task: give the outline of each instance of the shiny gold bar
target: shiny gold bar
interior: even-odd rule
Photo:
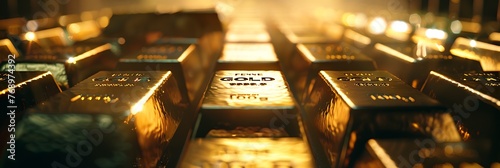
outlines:
[[[435,71],[431,71],[422,89],[422,92],[434,98],[447,106],[451,109],[452,115],[456,125],[463,140],[467,140],[486,139],[495,144],[500,140],[500,126],[497,121],[500,119],[500,72],[474,72],[458,74]]]
[[[428,73],[432,70],[439,70],[454,73],[461,73],[469,71],[482,71],[482,67],[478,61],[463,58],[448,54],[444,52],[444,48],[438,44],[421,41],[420,43],[414,44],[388,44],[376,43],[374,47],[376,53],[372,55],[378,66],[381,69],[387,70],[400,78],[408,84],[419,90],[422,86]]]
[[[271,167],[275,166],[294,167],[314,167],[315,163],[310,150],[302,135],[301,122],[297,108],[280,71],[231,70],[233,71],[216,71],[209,88],[206,92],[201,107],[194,132],[193,139],[189,143],[179,165],[183,167],[192,166],[218,166]],[[288,150],[294,145],[293,152]]]
[[[438,142],[447,141],[460,141],[459,134],[451,116],[446,108],[437,101],[412,88],[388,72],[382,71],[321,71],[304,104],[305,118],[310,118],[305,125],[311,130],[310,135],[316,135],[309,143],[318,145],[313,147],[318,152],[322,152],[328,158],[331,167],[340,167],[351,166],[360,156],[366,142],[372,138],[390,139],[395,138],[431,138]]]
[[[188,98],[182,96],[179,90],[177,81],[169,71],[152,71],[148,72],[138,71],[101,71],[69,89],[51,98],[47,101],[35,107],[28,110],[26,116],[16,129],[16,161],[6,160],[4,167],[49,167],[53,166],[110,167],[155,167],[167,145],[172,138],[188,107]]]
[[[186,152],[187,154],[183,157],[182,162],[178,165],[181,167],[287,167],[306,168],[315,167],[314,161],[307,145],[303,142],[301,138],[279,138],[275,139],[267,138],[201,138],[190,141],[190,145]]]
[[[299,43],[295,45],[297,52],[293,54],[287,59],[282,60],[283,68],[287,78],[295,95],[299,101],[303,100],[308,88],[311,83],[314,83],[317,75],[320,70],[334,70],[338,71],[357,70],[377,70],[374,61],[360,52],[349,46],[337,43],[323,44],[315,44]]]
[[[9,142],[10,140],[11,134],[14,134],[17,127],[15,123],[19,123],[25,114],[25,110],[34,106],[61,92],[59,87],[54,80],[53,76],[50,72],[16,71],[12,73],[8,72],[0,72],[0,103],[2,110],[4,113],[0,121],[0,139],[5,142]],[[10,155],[15,154],[15,146],[11,147],[9,146],[13,143],[1,143],[0,148],[3,151],[0,154],[1,158],[6,158]],[[10,149],[7,153],[7,149]]]
[[[356,165],[354,167],[358,168],[367,167],[383,167],[387,168],[404,167],[437,167],[441,168],[450,167],[492,167],[500,165],[499,158],[492,161],[490,157],[491,148],[491,143],[482,141],[462,142],[437,142],[430,139],[397,139],[393,140],[375,139],[369,139],[366,145],[366,148],[361,159],[357,161]]]
[[[117,55],[119,52],[119,44],[106,42],[87,42],[82,42],[70,47],[53,47],[46,49],[33,50],[30,54],[16,59],[16,64],[15,71],[50,71],[54,76],[60,87],[64,90],[74,85],[97,72],[103,70],[112,70],[116,67],[117,59]],[[8,65],[4,62],[0,68],[4,71],[8,69]]]
[[[125,56],[119,59],[117,70],[153,71],[171,71],[174,76],[180,83],[179,88],[181,89],[181,93],[188,95],[191,101],[193,101],[200,98],[203,91],[203,88],[208,82],[207,72],[210,70],[208,65],[204,66],[202,60],[205,58],[202,58],[195,44],[178,44],[172,43],[168,44],[159,44],[143,47],[139,52]]]
[[[217,70],[235,70],[239,69],[254,70],[279,70],[280,68],[278,60],[273,47],[271,43],[225,43],[222,55],[219,59],[217,66]]]
[[[35,31],[31,31],[21,35],[21,39],[26,41],[26,47],[29,49],[31,46],[36,45],[43,47],[54,46],[70,46],[75,42],[69,38],[68,34],[64,29],[60,27],[55,27],[57,28],[52,28],[43,30]]]

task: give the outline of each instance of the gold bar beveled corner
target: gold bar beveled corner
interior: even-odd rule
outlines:
[[[453,120],[446,107],[442,105],[437,101],[412,88],[390,73],[383,71],[320,71],[317,81],[313,86],[304,103],[305,113],[310,120],[304,125],[319,135],[313,138],[316,143],[321,145],[314,147],[323,151],[332,166],[342,167],[347,166],[353,166],[354,162],[359,158],[366,142],[371,138],[406,138],[410,137],[417,138],[432,138],[439,142],[446,141],[461,141]]]
[[[79,150],[76,148],[82,141],[87,140],[84,135],[92,135],[89,146],[90,151],[86,154],[85,160],[78,165],[85,167],[98,167],[107,165],[98,160],[106,160],[119,153],[121,158],[113,158],[117,167],[132,167],[139,164],[145,167],[155,167],[167,145],[172,138],[187,109],[189,100],[180,93],[177,82],[170,71],[156,71],[152,72],[136,71],[101,71],[83,81],[71,88],[51,98],[46,102],[28,110],[25,119],[18,124],[22,126],[16,134],[20,143],[25,144],[16,148],[20,153],[27,153],[17,159],[27,160],[33,158],[42,158],[37,162],[5,162],[7,167],[27,167],[51,165],[56,161],[64,165],[71,164],[65,161],[67,150]],[[44,141],[48,137],[59,141]],[[38,146],[50,146],[42,151]]]

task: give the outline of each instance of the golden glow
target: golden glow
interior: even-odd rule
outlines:
[[[470,40],[470,44],[469,42],[470,47],[476,47],[477,45],[477,44],[476,40]]]
[[[102,45],[86,52],[81,54],[74,57],[70,57],[67,61],[67,63],[75,64],[80,60],[90,57],[98,53],[102,52],[106,50],[110,50],[112,48],[111,44],[105,44],[103,45]]]
[[[437,29],[426,29],[425,32],[425,36],[430,39],[438,39],[443,40],[447,38],[447,33],[441,30]]]
[[[415,14],[411,14],[409,17],[409,23],[412,24],[417,25],[421,24],[422,20],[419,14],[413,13]]]
[[[41,79],[46,76],[48,75],[52,75],[50,71],[48,71],[35,77],[20,83],[16,84],[14,88],[18,88],[24,86],[22,85],[26,85],[31,82],[37,80]],[[5,89],[1,91],[0,90],[0,95],[3,95],[8,93],[9,92],[9,88],[7,88]]]
[[[395,57],[411,63],[413,63],[417,61],[417,60],[411,57],[400,52],[382,44],[378,43],[376,44],[375,44],[374,48],[378,50],[388,54]]]
[[[462,88],[463,88],[468,91],[486,100],[491,102],[497,106],[500,106],[500,100],[497,99],[481,92],[474,89],[468,86],[456,81],[445,76],[436,72],[432,71],[429,73],[432,75],[434,75],[440,78],[456,85]]]
[[[384,18],[380,17],[375,17],[377,18],[372,19],[367,27],[369,32],[373,34],[380,34],[384,33],[387,27],[387,24]]]
[[[410,29],[409,25],[406,22],[402,21],[395,21],[391,22],[390,28],[394,31],[397,32],[406,33],[411,30]]]
[[[456,34],[459,34],[462,30],[462,23],[458,20],[454,20],[456,21],[452,21],[450,27],[450,28],[452,32],[452,33]]]
[[[24,38],[29,41],[33,41],[37,38],[36,37],[35,33],[31,32],[27,32],[24,37]]]
[[[407,23],[403,21],[392,21],[388,29],[386,30],[385,35],[392,38],[397,40],[404,41],[408,40],[409,36],[409,34],[411,31],[410,25]]]
[[[370,146],[374,153],[383,165],[384,167],[389,168],[397,168],[396,164],[386,152],[374,139],[370,139],[369,141],[368,139],[367,145]]]
[[[98,21],[100,27],[102,28],[106,28],[109,24],[109,18],[107,16],[103,16],[99,18]]]
[[[169,76],[170,78],[171,73],[169,70],[168,72],[164,74],[161,78],[153,87],[147,89],[149,89],[149,90],[142,98],[131,107],[131,114],[134,115],[142,111],[145,103],[146,103],[146,101],[150,99],[150,98],[164,82]]]
[[[274,51],[274,49],[271,43],[226,43],[224,46],[223,53],[219,60],[226,61],[278,61],[278,59]]]
[[[270,37],[266,30],[264,29],[241,29],[239,30],[229,30],[226,34],[225,40],[228,42],[270,42]]]
[[[16,56],[19,56],[19,54],[17,50],[9,39],[3,39],[1,40],[0,41],[0,46],[5,46],[9,49],[10,53]]]
[[[37,21],[33,20],[31,20],[26,23],[26,27],[28,31],[36,31],[38,29],[38,25]]]

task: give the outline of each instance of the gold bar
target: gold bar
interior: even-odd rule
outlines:
[[[463,140],[467,140],[486,139],[490,140],[492,144],[496,144],[500,138],[500,127],[498,123],[500,116],[500,72],[475,72],[456,74],[458,73],[448,73],[436,71],[431,71],[422,90],[422,92],[434,98],[447,106],[451,109],[452,115],[456,125]]]
[[[280,70],[278,59],[274,51],[274,49],[271,43],[225,43],[223,51],[221,58],[219,58],[217,66],[217,70],[234,70],[238,69],[255,70]]]
[[[430,42],[421,41],[416,44],[388,44],[376,43],[374,47],[376,53],[372,55],[377,64],[378,68],[386,70],[399,77],[399,78],[415,88],[420,89],[422,86],[428,73],[432,70],[441,70],[453,73],[460,73],[470,71],[481,71],[482,67],[478,61],[463,58],[447,54],[444,51],[444,47],[438,44]]]
[[[199,99],[203,91],[203,87],[208,83],[207,73],[209,70],[210,65],[205,65],[196,45],[194,44],[183,44],[168,43],[164,44],[159,44],[147,46],[142,48],[141,51],[120,58],[117,68],[119,70],[152,71],[171,71],[175,78],[179,80],[181,93],[188,95],[191,101]]]
[[[188,103],[188,98],[182,96],[179,90],[177,81],[169,71],[153,71],[149,72],[135,71],[101,71],[83,81],[72,88],[27,111],[25,119],[20,123],[16,135],[16,160],[4,162],[7,167],[49,167],[53,166],[110,167],[132,167],[140,165],[144,167],[155,167],[167,145],[172,138],[187,109]]]
[[[283,77],[279,71],[234,70],[230,71],[216,71],[208,90],[205,94],[198,117],[192,140],[187,145],[187,149],[180,162],[180,167],[193,166],[228,166],[271,167],[275,166],[314,167],[315,163],[302,132],[300,114]],[[289,151],[293,145],[293,152]]]
[[[371,59],[355,49],[349,46],[337,43],[323,44],[306,44],[298,43],[296,46],[296,53],[291,55],[288,59],[282,60],[283,68],[294,93],[298,100],[302,101],[308,88],[311,83],[314,83],[317,75],[320,70],[334,70],[338,71],[353,70],[376,70],[376,67],[374,63]]]
[[[451,54],[468,59],[475,60],[481,62],[482,70],[487,71],[500,71],[500,58],[497,56],[500,52],[500,46],[479,41],[460,37],[455,40],[455,41],[450,50]]]
[[[447,108],[435,100],[412,88],[391,74],[384,71],[321,71],[305,101],[304,106],[306,116],[303,118],[308,118],[306,125],[312,133],[317,135],[310,140],[310,144],[316,144],[316,152],[324,153],[332,167],[340,167],[353,166],[354,162],[359,158],[367,141],[372,138],[382,138],[386,139],[399,138],[432,138],[439,142],[446,141],[460,141],[460,137]]]
[[[264,28],[260,29],[254,29],[247,28],[243,29],[231,29],[226,33],[225,40],[227,42],[242,42],[246,43],[255,42],[260,42],[265,43],[270,42],[270,36],[268,32]]]

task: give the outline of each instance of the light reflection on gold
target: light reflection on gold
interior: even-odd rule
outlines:
[[[348,29],[347,31],[346,29],[344,36],[350,39],[361,43],[361,44],[368,45],[371,43],[371,39],[370,38],[356,32],[352,30]]]
[[[373,139],[369,139],[367,143],[367,146],[372,149],[374,153],[380,160],[384,167],[389,168],[397,168],[396,164],[386,152],[377,142],[377,141]]]
[[[307,146],[302,140],[301,138],[200,138],[192,141],[189,145],[186,154],[180,164],[180,167],[200,167],[203,165],[209,165],[213,167],[219,165],[242,165],[260,167],[276,167],[283,166],[288,167],[307,168],[314,167],[313,157]]]
[[[278,61],[278,59],[274,51],[274,49],[271,43],[226,43],[224,46],[223,53],[220,59],[218,60],[229,61]]]
[[[41,79],[47,76],[47,75],[51,75],[53,74],[49,71],[46,72],[30,79],[16,84],[14,87],[15,88],[19,88],[23,86],[24,85],[26,85],[31,82],[34,81]],[[8,93],[9,92],[9,88],[7,88],[5,89],[0,91],[0,95],[3,95]]]
[[[110,50],[112,47],[112,45],[110,44],[105,44],[103,45],[102,45],[86,52],[81,54],[74,57],[70,57],[66,62],[71,64],[75,64],[79,61],[89,57],[93,56],[106,50]]]
[[[167,78],[171,76],[171,72],[169,70],[168,72],[164,74],[158,82],[154,84],[144,96],[137,102],[132,106],[130,112],[134,115],[143,110],[144,105],[151,97],[157,90],[165,81]]]
[[[226,42],[270,42],[270,36],[266,30],[264,29],[240,29],[236,30],[230,30],[226,33],[226,37],[225,38]]]

